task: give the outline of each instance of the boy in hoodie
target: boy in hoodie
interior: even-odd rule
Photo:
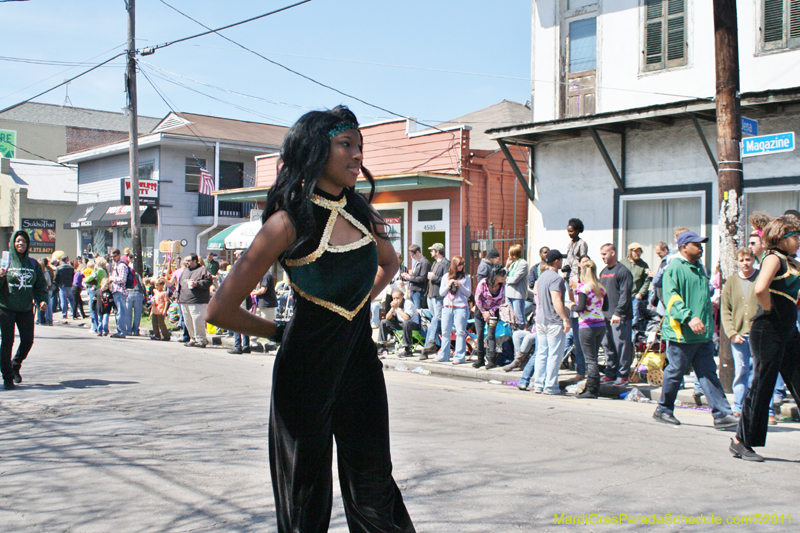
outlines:
[[[44,275],[41,266],[28,256],[29,246],[29,235],[20,229],[13,234],[9,254],[9,265],[0,266],[0,336],[0,365],[5,389],[14,389],[16,383],[21,383],[20,367],[32,347],[34,335],[34,318],[33,307],[35,301],[40,310],[46,310],[48,297]],[[12,362],[11,354],[14,341],[14,326],[19,330],[20,343]]]

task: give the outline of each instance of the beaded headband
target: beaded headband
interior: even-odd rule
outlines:
[[[341,133],[353,129],[358,129],[358,124],[351,122],[340,122],[331,128],[328,133],[330,139]]]

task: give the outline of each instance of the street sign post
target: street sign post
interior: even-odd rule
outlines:
[[[795,147],[795,136],[794,132],[781,133],[747,138],[742,140],[742,157],[748,157],[785,152],[794,151]]]
[[[758,136],[758,122],[755,120],[749,119],[745,117],[741,117],[741,130],[743,136]]]

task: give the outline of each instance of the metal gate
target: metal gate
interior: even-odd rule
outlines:
[[[478,266],[482,258],[486,257],[486,253],[493,248],[497,249],[500,254],[501,260],[504,264],[508,254],[508,249],[515,244],[523,245],[523,258],[527,258],[527,223],[524,227],[517,229],[496,229],[491,222],[487,229],[474,229],[468,224],[464,227],[466,257],[465,258],[465,270],[474,276],[477,272]]]

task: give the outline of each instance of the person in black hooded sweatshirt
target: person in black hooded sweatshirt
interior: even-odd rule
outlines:
[[[38,262],[28,256],[30,240],[27,232],[20,230],[13,233],[9,254],[9,264],[0,266],[0,334],[3,338],[0,342],[0,365],[5,389],[15,389],[15,383],[21,383],[20,367],[32,347],[34,335],[34,300],[40,310],[46,310],[48,297],[44,275],[41,267]],[[12,362],[11,354],[15,337],[14,332],[15,325],[19,332],[20,343]]]

